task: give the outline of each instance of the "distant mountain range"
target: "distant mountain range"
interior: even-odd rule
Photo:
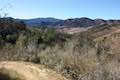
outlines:
[[[49,18],[42,18],[28,19],[27,20],[23,19],[15,19],[16,21],[20,21],[20,20],[24,21],[25,24],[29,27],[40,27],[44,26],[48,27],[61,28],[66,28],[64,27],[68,28],[71,27],[69,28],[74,27],[80,27],[85,28],[92,27],[104,24],[120,24],[120,20],[111,20],[97,19],[93,19],[95,20],[88,18],[84,17],[82,18],[77,18],[62,20],[63,19]]]
[[[24,21],[27,25],[31,27],[34,26],[41,27],[39,26],[43,26],[52,27],[59,28],[68,27],[66,28],[71,27],[83,27],[87,28],[88,27],[92,27],[103,24],[120,24],[120,20],[110,20],[96,19],[92,20],[94,19],[85,18],[84,16],[84,18],[80,18],[68,19],[64,20],[52,18],[38,18],[34,19],[24,20]]]
[[[48,26],[53,24],[54,23],[61,21],[60,19],[50,18],[37,18],[33,19],[25,20],[24,21],[27,25],[28,26],[39,26],[37,27],[42,26]]]

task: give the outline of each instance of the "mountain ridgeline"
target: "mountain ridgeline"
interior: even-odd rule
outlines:
[[[104,24],[120,24],[120,20],[110,20],[96,19],[92,20],[94,19],[91,19],[83,17],[84,18],[76,18],[63,20],[59,19],[51,18],[38,18],[34,19],[24,20],[24,22],[25,22],[27,26],[32,27],[39,27],[43,26],[57,28],[67,28],[80,27],[80,28],[83,27],[81,28],[93,27]]]
[[[23,22],[29,27],[44,27],[59,28],[76,28],[74,27],[79,28],[83,28],[94,27],[104,24],[120,24],[120,20],[115,20],[109,19],[111,20],[97,19],[92,19],[84,17],[82,18],[73,18],[64,20],[60,19],[52,18],[51,17],[45,18],[41,18],[27,19],[16,19],[8,17],[9,18],[5,18],[6,20],[10,20],[10,19],[16,22]],[[3,18],[0,19],[1,20],[3,20]]]

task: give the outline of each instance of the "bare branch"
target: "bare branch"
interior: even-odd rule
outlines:
[[[5,5],[1,6],[0,11],[0,18],[5,17],[7,17],[9,13],[9,9],[12,7],[11,0],[8,1],[8,0],[7,1],[7,3]],[[0,0],[0,2],[1,2],[1,1]]]

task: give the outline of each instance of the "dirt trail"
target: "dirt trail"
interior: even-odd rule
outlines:
[[[20,74],[21,75],[23,75],[24,76],[26,80],[69,80],[65,78],[61,75],[59,73],[58,75],[55,71],[45,68],[44,66],[38,65],[32,63],[20,62],[11,62],[4,61],[0,62],[0,68],[4,67],[5,68],[9,70],[13,70]]]

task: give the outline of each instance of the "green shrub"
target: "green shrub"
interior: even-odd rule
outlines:
[[[12,34],[14,35],[7,35],[6,37],[6,41],[5,39],[6,42],[15,44],[18,37],[18,35],[16,34]]]

